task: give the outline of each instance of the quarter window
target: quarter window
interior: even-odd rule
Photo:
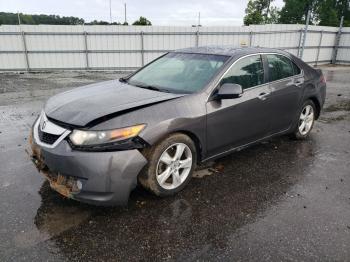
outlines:
[[[269,69],[269,81],[273,81],[289,77],[300,73],[300,70],[291,60],[284,56],[271,54],[272,55],[266,55],[267,60]]]
[[[293,67],[294,71],[294,75],[297,75],[301,73],[301,71],[299,67],[294,63],[292,62]]]
[[[243,58],[237,61],[233,66],[226,74],[221,81],[220,84],[221,85],[225,83],[232,83],[241,85],[243,89],[245,89],[259,85],[264,83],[264,73],[262,61],[260,55],[255,55]]]

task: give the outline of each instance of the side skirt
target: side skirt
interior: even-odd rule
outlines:
[[[217,154],[204,159],[204,160],[200,161],[203,163],[207,161],[212,160],[223,157],[230,154],[231,153],[240,151],[246,148],[256,144],[263,141],[271,138],[276,136],[280,136],[289,133],[291,128],[289,128],[280,132],[275,133],[271,135],[266,136],[262,138],[246,144],[236,147],[232,148],[228,150]]]

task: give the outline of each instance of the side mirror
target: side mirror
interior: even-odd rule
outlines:
[[[228,83],[224,83],[219,89],[217,95],[216,93],[216,98],[219,99],[231,99],[240,97],[243,93],[243,91],[242,86],[238,84]]]

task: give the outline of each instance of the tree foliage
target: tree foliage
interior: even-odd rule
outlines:
[[[273,0],[249,0],[247,7],[245,11],[246,14],[244,18],[244,24],[246,25],[255,24],[276,23],[278,20],[279,12],[278,14],[278,9],[275,7],[271,6],[271,2],[273,2]]]
[[[285,4],[281,10],[280,13],[279,23],[286,24],[304,24],[306,21],[308,11],[309,9],[311,13],[310,18],[310,24],[315,24],[317,20],[317,11],[316,13],[319,0],[284,0]]]
[[[127,21],[123,23],[117,22],[110,23],[110,22],[99,20],[94,20],[90,22],[85,23],[84,19],[76,17],[68,17],[56,15],[45,15],[43,14],[39,15],[35,15],[25,14],[19,13],[21,24],[30,24],[35,25],[39,24],[62,25],[76,25],[80,24],[93,25],[128,25]],[[0,12],[0,24],[12,24],[10,25],[18,24],[18,13],[12,13]],[[151,22],[146,18],[141,16],[138,20],[134,22],[134,25],[151,25]]]
[[[318,8],[318,13],[319,25],[334,26],[338,26],[340,22],[341,17],[344,16],[344,26],[350,26],[350,1],[348,0],[322,0]]]
[[[284,5],[281,10],[279,10],[271,4],[273,0],[249,0],[246,10],[245,9],[246,15],[244,18],[244,25],[255,24],[275,23],[290,24],[304,24],[306,21],[308,11],[310,11],[310,24],[313,24],[327,26],[338,26],[342,15],[344,18],[344,26],[350,26],[350,0],[284,0]]]
[[[279,23],[291,24],[298,23],[305,23],[307,15],[309,9],[311,13],[310,20],[310,24],[315,24],[327,26],[339,26],[341,16],[344,16],[344,25],[350,25],[350,19],[349,0],[284,0],[285,4],[283,8],[281,9]]]
[[[137,25],[148,26],[152,25],[151,23],[147,18],[140,16],[141,17],[132,24],[133,25]]]
[[[45,14],[36,15],[24,14],[20,13],[19,16],[22,24],[47,24],[68,25],[72,25],[83,24],[85,20],[77,17],[67,17],[63,16],[63,17],[56,15],[43,15]],[[10,13],[0,12],[0,24],[18,24],[18,14],[14,13]]]
[[[95,20],[92,21],[88,23],[84,23],[87,25],[123,25],[119,22],[113,22],[111,23],[106,21],[100,20],[101,21]]]

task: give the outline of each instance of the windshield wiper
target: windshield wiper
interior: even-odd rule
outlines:
[[[151,90],[160,91],[162,90],[157,87],[149,85],[136,85],[136,86],[147,89]]]
[[[120,80],[119,81],[124,83],[128,83],[128,80],[126,78],[122,77],[118,79]]]
[[[167,92],[169,93],[170,91],[166,89],[157,87],[158,86],[144,84],[140,83],[129,83],[131,84],[138,87],[151,90],[162,92]]]

